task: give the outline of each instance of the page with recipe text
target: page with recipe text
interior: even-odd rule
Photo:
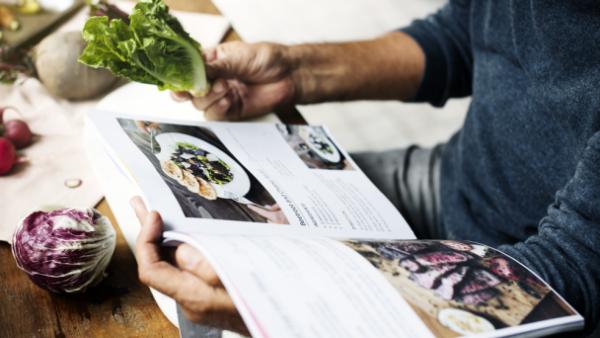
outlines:
[[[189,122],[134,118],[112,112],[94,111],[89,117],[115,163],[141,190],[150,207],[161,212],[168,230],[217,234],[287,234],[314,235],[344,238],[414,238],[414,234],[402,216],[385,196],[375,187],[324,127],[318,126],[261,123]]]

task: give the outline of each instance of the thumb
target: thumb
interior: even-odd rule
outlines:
[[[214,66],[214,62],[216,61],[217,57],[217,49],[213,47],[214,48],[207,48],[202,50],[202,52],[205,64],[205,69],[208,79],[213,80],[218,77],[218,71],[217,67]]]
[[[211,80],[220,78],[229,79],[241,76],[239,67],[236,67],[232,60],[225,57],[218,58],[220,59],[215,59],[211,62],[206,62],[206,69],[207,77]]]
[[[222,286],[220,279],[208,260],[197,250],[189,244],[184,243],[178,246],[175,253],[175,260],[178,267],[191,273],[211,286]]]
[[[205,51],[206,68],[208,79],[224,78],[226,79],[237,78],[244,78],[248,72],[248,65],[251,58],[251,54],[245,44],[237,41],[222,44],[214,48],[210,48]]]

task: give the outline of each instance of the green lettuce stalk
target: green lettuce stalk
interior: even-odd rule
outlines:
[[[200,96],[205,94],[209,88],[200,44],[192,38],[185,31],[177,19],[170,14],[167,6],[160,0],[141,0],[136,5],[129,18],[129,25],[120,19],[110,19],[105,16],[99,16],[88,18],[83,30],[83,37],[87,44],[78,61],[94,68],[106,68],[116,75],[138,82],[157,85],[160,90],[188,91],[195,95]]]

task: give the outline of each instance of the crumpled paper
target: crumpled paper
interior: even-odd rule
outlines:
[[[87,159],[83,143],[83,129],[85,113],[94,106],[95,102],[74,103],[52,97],[37,79],[18,79],[16,84],[0,86],[0,106],[11,106],[19,109],[20,117],[12,111],[7,111],[5,119],[19,118],[25,120],[34,134],[34,141],[32,145],[20,151],[19,155],[24,156],[25,162],[15,166],[8,176],[0,176],[0,241],[11,241],[14,230],[25,216],[33,211],[45,208],[62,206],[87,208],[94,205],[102,199],[102,193]],[[81,180],[81,186],[69,189],[64,182],[68,180]]]

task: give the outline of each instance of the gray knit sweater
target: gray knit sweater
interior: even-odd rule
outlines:
[[[415,100],[442,106],[449,98],[471,95],[472,101],[463,127],[449,142],[443,154],[441,183],[442,223],[438,232],[440,237],[475,240],[497,247],[536,271],[584,315],[589,330],[600,320],[600,0],[568,1],[540,0],[452,0],[438,12],[403,29],[423,47],[426,55],[426,73]]]

